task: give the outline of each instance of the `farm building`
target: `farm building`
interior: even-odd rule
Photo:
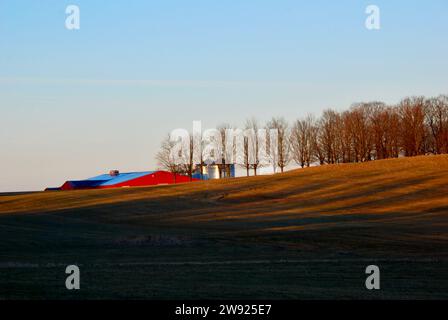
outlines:
[[[194,178],[202,180],[212,180],[226,178],[235,178],[235,164],[212,164],[196,165],[193,175]]]
[[[97,176],[84,180],[76,180],[66,181],[60,188],[47,188],[46,191],[72,190],[93,189],[104,189],[111,188],[130,187],[147,186],[165,184],[183,183],[190,182],[190,178],[187,176],[178,174],[174,174],[166,171],[149,171],[143,172],[121,173],[117,170],[112,170],[109,174],[105,174]],[[197,181],[198,179],[193,178],[192,181]]]

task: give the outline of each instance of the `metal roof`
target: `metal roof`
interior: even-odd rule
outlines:
[[[100,180],[80,180],[78,181],[67,181],[70,185],[76,188],[84,188],[97,187],[101,185],[103,185],[101,184],[108,181]]]
[[[119,173],[119,174],[115,176],[111,176],[110,174],[105,174],[97,176],[84,180],[82,181],[88,181],[93,184],[94,182],[98,182],[95,186],[109,186],[121,183],[139,178],[156,172],[157,171],[148,171],[144,172],[139,172],[123,173]]]

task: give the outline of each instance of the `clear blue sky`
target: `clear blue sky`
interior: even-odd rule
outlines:
[[[448,92],[448,0],[414,1],[373,1],[226,0],[159,0],[155,1],[51,0],[0,0],[0,162],[1,168],[0,191],[31,190],[60,185],[66,178],[81,179],[115,168],[123,171],[153,169],[156,165],[154,157],[162,137],[174,128],[190,128],[193,120],[202,120],[205,128],[224,122],[240,126],[248,116],[255,116],[261,121],[280,114],[291,121],[310,112],[318,114],[326,108],[346,109],[355,101],[380,100],[393,104],[406,95],[436,95]],[[79,5],[81,12],[81,28],[78,32],[65,30],[65,7],[70,4]],[[371,3],[381,8],[381,31],[369,31],[364,27],[365,9]]]

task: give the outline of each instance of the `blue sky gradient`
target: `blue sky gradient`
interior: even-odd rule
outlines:
[[[240,126],[247,117],[256,116],[261,122],[279,114],[292,121],[311,112],[317,115],[326,108],[347,109],[352,102],[375,100],[396,103],[406,95],[436,95],[448,92],[448,4],[447,0],[413,1],[354,1],[243,0],[239,1],[184,0],[132,1],[74,0],[70,1],[48,0],[0,0],[0,164],[3,170],[0,191],[33,190],[59,185],[67,178],[86,178],[115,168],[125,171],[151,170],[157,166],[154,157],[163,136],[176,127],[191,128],[193,120],[202,120],[205,129],[224,122]],[[371,3],[381,8],[381,31],[369,31],[364,27],[365,9]],[[81,29],[75,32],[65,29],[65,7],[70,4],[79,5],[81,12]]]

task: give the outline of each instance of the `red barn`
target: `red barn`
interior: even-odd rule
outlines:
[[[174,174],[166,171],[152,171],[142,172],[120,173],[116,170],[112,170],[109,174],[104,174],[84,180],[74,180],[66,181],[60,188],[48,188],[45,190],[71,190],[94,189],[101,189],[125,187],[133,187],[157,185],[164,184],[185,183],[193,181],[197,181],[200,179],[191,179],[187,176],[178,174]]]

